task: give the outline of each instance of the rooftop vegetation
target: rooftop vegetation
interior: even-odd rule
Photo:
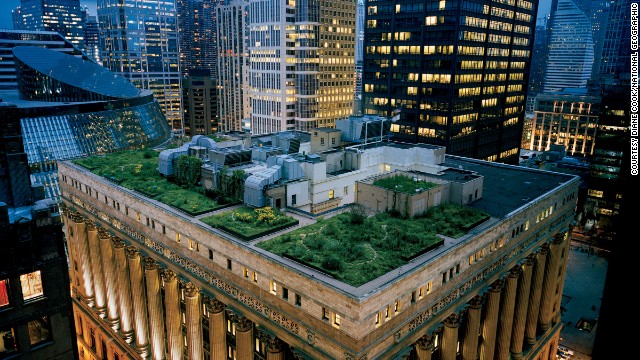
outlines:
[[[213,215],[200,220],[212,227],[221,229],[245,240],[251,240],[277,231],[298,224],[298,220],[282,214],[276,209],[269,207],[257,208],[255,209],[245,206],[236,209],[228,211],[221,214]]]
[[[467,232],[470,228],[487,219],[487,215],[479,210],[463,206],[447,204],[430,209],[420,217],[409,219],[395,217],[388,213],[382,213],[369,217],[363,216],[355,212],[343,213],[257,244],[257,246],[281,256],[295,260],[326,273],[350,285],[359,286],[405,264],[411,259],[443,244],[443,240],[435,234],[458,237]]]
[[[178,179],[182,179],[182,185],[170,181],[158,173],[158,159],[159,153],[155,150],[132,150],[112,153],[104,155],[98,155],[72,161],[88,169],[93,173],[115,182],[124,187],[141,193],[165,204],[174,207],[192,215],[196,215],[215,210],[234,202],[233,200],[212,194],[207,195],[204,188],[196,185],[191,176],[188,175],[188,168],[194,166],[189,159],[178,165],[179,173]],[[217,196],[217,200],[210,197]]]
[[[411,194],[416,193],[416,191],[426,190],[438,186],[438,184],[422,180],[414,180],[413,178],[403,175],[397,175],[389,177],[380,179],[374,181],[373,185],[380,187],[405,193]]]
[[[223,142],[229,140],[226,136],[221,136],[213,134],[209,135],[207,135],[207,137],[217,142]]]

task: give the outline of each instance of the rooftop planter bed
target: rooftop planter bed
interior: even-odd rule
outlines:
[[[157,173],[159,152],[151,150],[131,150],[89,157],[72,161],[76,164],[86,168],[95,174],[115,182],[124,187],[141,193],[148,197],[156,200],[185,212],[193,216],[212,211],[230,205],[226,203],[220,203],[206,196],[203,188],[182,186],[169,181]]]
[[[256,246],[282,256],[292,259],[328,274],[346,283],[357,287],[407,263],[411,259],[443,244],[443,240],[435,234],[458,237],[464,234],[469,225],[488,218],[485,214],[478,210],[462,206],[448,204],[431,209],[421,217],[412,219],[405,219],[394,217],[387,213],[382,213],[366,218],[361,218],[353,213],[343,213],[260,243]]]
[[[282,214],[278,211],[270,207],[266,207],[254,209],[249,207],[244,206],[237,209],[200,219],[203,222],[212,227],[220,229],[238,237],[246,241],[252,240],[275,232],[299,224],[298,220]]]
[[[373,185],[387,189],[402,192],[404,193],[413,194],[417,191],[423,190],[427,190],[438,186],[438,184],[431,182],[420,180],[415,181],[410,177],[402,175],[398,175],[389,177],[376,180],[373,183]]]

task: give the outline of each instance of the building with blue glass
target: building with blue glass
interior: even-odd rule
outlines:
[[[18,46],[13,49],[19,90],[0,91],[0,100],[15,105],[21,133],[29,167],[32,184],[41,184],[44,188],[46,198],[58,198],[56,161],[121,150],[156,146],[171,138],[171,130],[160,108],[151,91],[138,89],[125,79],[94,63],[55,51],[36,47]]]

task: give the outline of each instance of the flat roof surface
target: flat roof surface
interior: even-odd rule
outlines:
[[[561,185],[570,181],[577,176],[546,171],[519,166],[496,163],[489,163],[477,160],[454,156],[446,155],[444,165],[453,168],[460,168],[473,171],[484,177],[484,184],[482,198],[473,202],[469,206],[480,209],[497,218],[503,218],[508,214]]]

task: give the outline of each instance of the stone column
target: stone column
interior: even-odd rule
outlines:
[[[455,313],[450,315],[443,321],[444,327],[442,333],[441,358],[443,360],[456,360],[457,351],[458,345],[458,332],[460,321],[460,315]]]
[[[166,318],[165,316],[166,325],[168,348],[168,354],[167,358],[170,360],[183,360],[183,337],[181,329],[181,315],[179,289],[177,276],[172,270],[166,269],[161,273],[164,281]]]
[[[536,261],[533,269],[532,280],[525,330],[525,337],[527,344],[532,345],[536,343],[536,332],[537,328],[540,305],[542,290],[542,286],[544,277],[546,261],[549,248],[548,244],[544,243],[536,257]]]
[[[416,356],[417,360],[431,360],[434,345],[433,340],[433,336],[430,334],[425,334],[415,342],[415,348]]]
[[[210,351],[210,360],[226,359],[227,354],[226,333],[225,305],[218,300],[214,299],[207,300],[207,305],[209,313],[209,329]]]
[[[135,335],[135,346],[138,353],[143,358],[147,358],[149,354],[149,344],[148,339],[149,333],[148,328],[147,305],[147,300],[144,288],[144,280],[140,253],[135,247],[130,246],[125,249],[130,275],[130,283],[133,308],[133,312]]]
[[[476,360],[477,358],[479,336],[482,304],[484,300],[481,296],[476,296],[469,302],[469,306],[467,310],[466,320],[466,324],[461,346],[462,356],[462,360]]]
[[[107,305],[106,294],[106,290],[103,275],[103,269],[101,261],[100,241],[98,237],[98,231],[95,225],[92,221],[87,219],[85,225],[87,233],[88,245],[89,250],[92,276],[94,286],[95,304],[95,309],[101,318],[105,318]]]
[[[113,248],[115,263],[118,304],[121,325],[120,329],[122,337],[129,343],[131,343],[133,339],[133,322],[131,296],[131,288],[129,280],[129,272],[124,249],[126,244],[120,239],[114,236],[111,239]]]
[[[254,360],[254,350],[253,325],[252,321],[245,317],[239,317],[238,321],[236,325],[236,338],[237,360]]]
[[[284,346],[283,342],[279,339],[277,337],[273,338],[269,336],[263,336],[263,341],[266,345],[267,355],[266,360],[285,360],[284,351]]]
[[[78,255],[76,258],[78,267],[78,271],[80,274],[80,293],[83,303],[90,307],[94,307],[94,295],[91,269],[91,258],[89,253],[89,249],[86,229],[85,228],[85,220],[79,213],[74,213],[70,215],[71,221],[71,225],[74,231],[74,236],[76,240]]]
[[[531,285],[531,280],[534,263],[534,257],[530,256],[526,258],[526,259],[522,267],[522,272],[518,283],[515,308],[514,313],[513,327],[511,336],[510,351],[512,359],[521,359],[524,339],[524,332],[526,321]]]
[[[151,355],[151,360],[163,360],[165,356],[164,325],[163,322],[164,314],[162,304],[162,296],[160,282],[159,268],[157,262],[149,257],[143,259],[146,281],[146,293],[148,301],[147,303],[149,320]]]
[[[508,360],[509,356],[509,351],[513,322],[513,318],[515,302],[517,292],[518,278],[520,276],[521,270],[520,266],[515,266],[510,271],[505,281],[505,286],[501,298],[499,319],[498,322],[495,360]]]
[[[552,316],[552,309],[555,298],[556,300],[555,291],[557,285],[560,253],[561,252],[563,235],[564,234],[560,233],[555,235],[551,244],[546,266],[542,291],[541,300],[539,319],[540,329],[545,333],[550,327]]]
[[[500,303],[501,291],[504,284],[503,280],[498,279],[494,282],[488,292],[484,309],[484,317],[482,323],[482,342],[480,348],[480,360],[493,360],[495,351],[496,339],[496,333]]]
[[[110,234],[103,228],[98,229],[99,234],[102,266],[104,273],[104,278],[106,290],[107,310],[107,320],[110,326],[116,331],[120,329],[117,290],[116,290],[118,286],[116,280],[115,260],[113,255],[113,251]]]
[[[200,289],[194,284],[190,282],[186,284],[185,294],[186,316],[187,351],[189,359],[199,360],[203,360],[203,340],[202,317],[200,291]]]

